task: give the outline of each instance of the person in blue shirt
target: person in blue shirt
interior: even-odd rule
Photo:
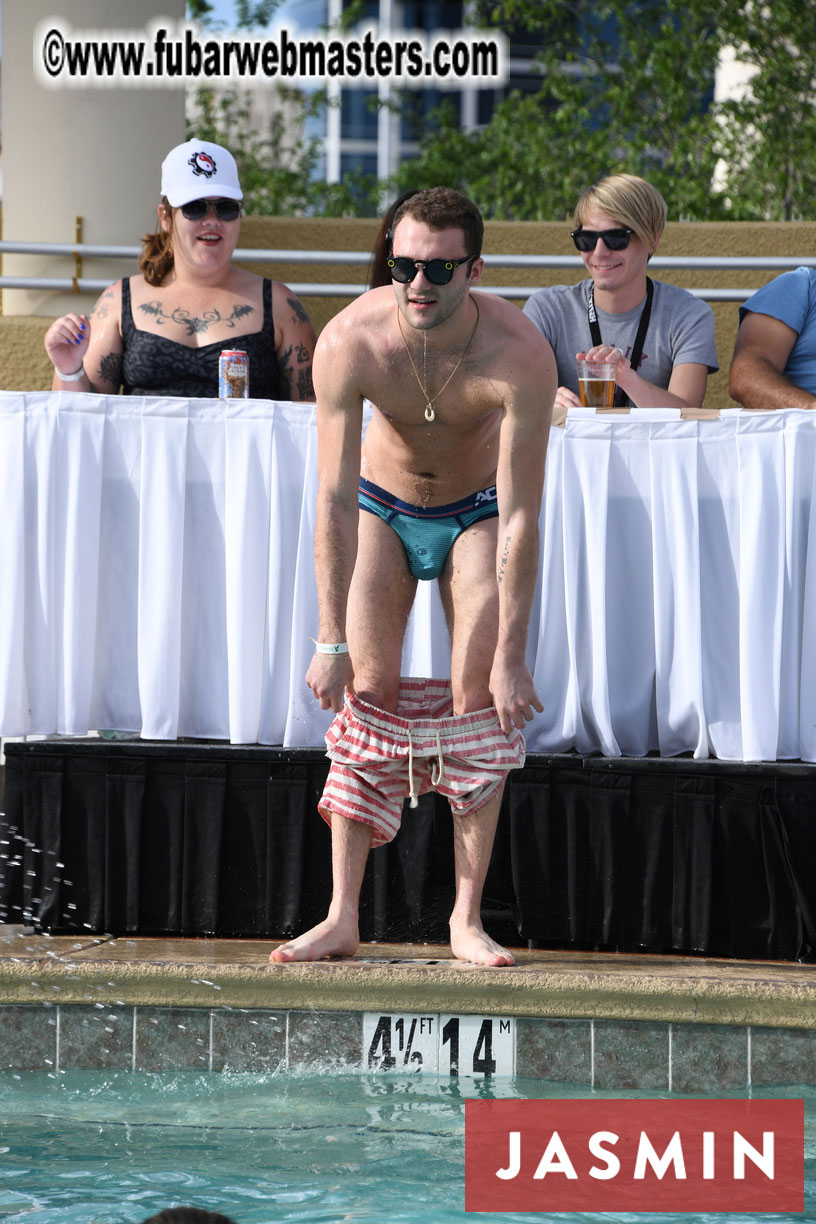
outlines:
[[[730,395],[746,408],[765,410],[789,408],[816,409],[816,268],[800,267],[777,277],[751,296],[740,309],[740,323],[730,375]]]

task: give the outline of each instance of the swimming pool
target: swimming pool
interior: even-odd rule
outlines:
[[[467,1220],[544,1223],[551,1217],[570,1222],[646,1221],[647,1215],[464,1215],[464,1102],[467,1097],[588,1097],[588,1088],[517,1077],[459,1080],[434,1075],[282,1074],[226,1074],[69,1071],[0,1074],[0,1219],[5,1224],[136,1224],[164,1206],[190,1204],[225,1213],[241,1224],[463,1224]],[[805,1215],[773,1215],[776,1222],[816,1221],[816,1090],[787,1088],[756,1091],[754,1096],[804,1097],[806,1104]],[[745,1224],[746,1215],[711,1215],[712,1224]],[[605,1092],[599,1096],[644,1096],[643,1092]],[[663,1216],[667,1222],[691,1217]]]

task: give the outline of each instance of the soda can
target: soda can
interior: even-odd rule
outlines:
[[[218,394],[219,398],[249,398],[249,357],[245,351],[235,350],[222,350],[219,359],[219,369]]]

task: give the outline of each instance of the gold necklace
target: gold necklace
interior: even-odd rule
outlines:
[[[462,363],[470,347],[479,323],[480,316],[478,304],[475,298],[471,298],[476,309],[476,321],[466,345],[459,359],[440,390],[432,398],[428,396],[427,385],[427,331],[423,330],[423,366],[424,382],[420,377],[415,364],[406,338],[401,325],[400,310],[397,306],[397,318],[399,330],[414,373],[426,404],[424,416],[428,422],[432,422],[436,419],[433,405],[449,384]]]

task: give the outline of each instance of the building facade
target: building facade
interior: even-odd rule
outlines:
[[[417,153],[417,138],[424,122],[445,98],[456,108],[462,129],[470,131],[487,123],[495,106],[513,89],[538,90],[541,79],[530,69],[540,40],[535,36],[513,34],[510,38],[507,81],[501,85],[485,87],[465,80],[457,90],[432,88],[411,90],[407,98],[389,79],[380,78],[374,88],[343,88],[336,80],[328,85],[328,104],[310,124],[308,134],[319,138],[324,153],[318,172],[327,182],[339,182],[352,171],[361,171],[383,180],[391,177],[401,163]],[[393,40],[413,31],[435,34],[444,30],[458,31],[467,27],[468,4],[458,0],[364,0],[353,7],[361,25],[375,24],[381,40]],[[304,34],[339,28],[350,0],[291,0],[281,6],[276,16],[292,30]]]

